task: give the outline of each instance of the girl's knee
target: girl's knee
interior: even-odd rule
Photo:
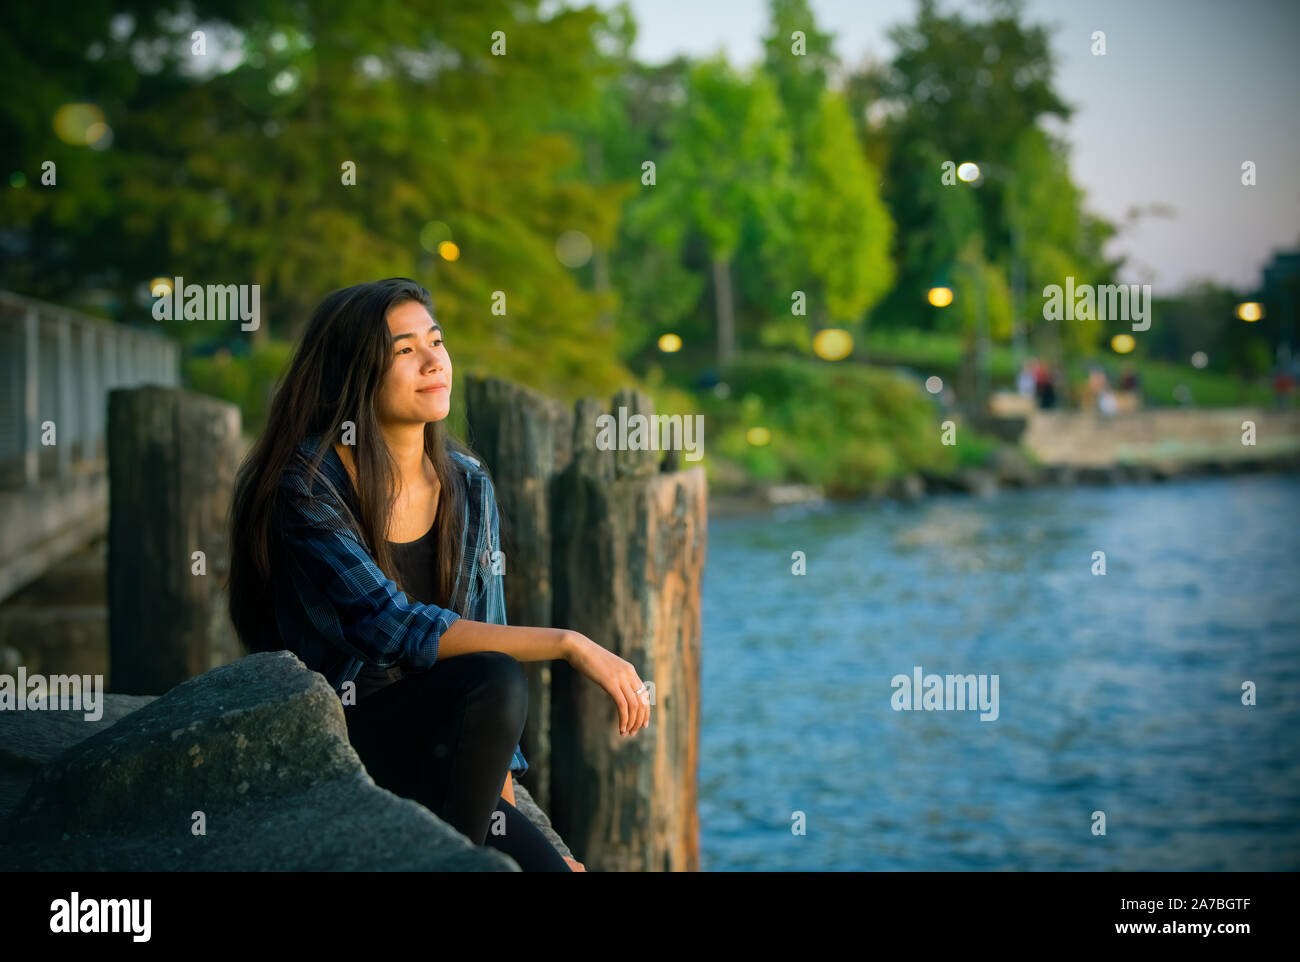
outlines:
[[[506,653],[491,651],[473,653],[463,657],[475,657],[478,661],[479,688],[501,702],[503,710],[523,720],[527,714],[529,696],[527,676],[520,662]]]

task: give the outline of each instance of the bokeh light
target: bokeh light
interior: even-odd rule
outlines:
[[[1119,354],[1127,354],[1134,350],[1136,345],[1136,340],[1130,334],[1123,333],[1115,335],[1111,340],[1110,343],[1112,350]]]
[[[155,297],[166,297],[172,295],[174,285],[171,278],[163,277],[156,277],[149,282],[149,289],[151,294]]]
[[[269,89],[274,95],[283,95],[290,94],[297,90],[301,81],[300,73],[292,67],[280,71],[270,82]]]
[[[90,103],[68,103],[58,108],[53,119],[53,127],[57,136],[66,143],[78,146],[92,145],[104,140],[110,132],[104,113],[97,105]]]
[[[577,268],[583,266],[591,259],[593,248],[590,238],[585,234],[576,230],[570,230],[562,233],[557,239],[555,247],[557,259],[568,268]]]
[[[770,431],[766,427],[758,426],[750,428],[746,433],[746,440],[752,446],[764,446],[770,443],[771,439]]]
[[[1260,320],[1263,316],[1263,305],[1257,302],[1245,302],[1238,305],[1236,310],[1236,314],[1239,319],[1249,322],[1254,322]]]
[[[846,330],[838,328],[828,328],[820,331],[815,335],[813,342],[813,350],[820,358],[830,361],[836,361],[848,356],[852,352],[853,342],[852,335]]]
[[[451,229],[445,222],[434,220],[426,223],[420,230],[419,241],[422,247],[430,253],[437,253],[439,245],[445,241],[450,241],[452,237]]]
[[[931,394],[939,394],[943,388],[943,380],[937,376],[932,375],[925,380],[925,389]]]
[[[94,150],[100,151],[105,150],[113,143],[112,129],[105,123],[97,122],[90,125],[86,134],[90,147]]]
[[[453,241],[443,241],[438,246],[438,253],[444,260],[451,261],[457,261],[460,255],[459,247]]]
[[[957,175],[959,179],[965,182],[972,182],[978,180],[981,173],[978,165],[972,162],[964,162],[957,169]]]
[[[930,304],[936,307],[945,307],[952,303],[953,297],[953,293],[951,289],[946,287],[934,287],[929,290],[928,295],[928,299]]]
[[[1192,366],[1198,369],[1204,369],[1208,364],[1208,357],[1206,353],[1202,351],[1196,351],[1191,357],[1191,362]]]
[[[673,353],[679,351],[682,346],[682,340],[679,335],[672,333],[665,333],[658,338],[658,346],[659,350],[665,353]]]

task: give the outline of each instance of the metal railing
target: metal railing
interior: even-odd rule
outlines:
[[[78,473],[103,470],[108,391],[113,388],[152,384],[178,386],[180,371],[180,346],[164,337],[0,290],[0,488],[32,488],[47,480],[64,479]]]

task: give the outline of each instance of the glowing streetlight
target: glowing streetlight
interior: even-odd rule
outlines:
[[[1243,321],[1252,322],[1258,321],[1264,316],[1263,305],[1257,302],[1243,302],[1236,307],[1236,316]]]
[[[934,287],[929,290],[928,295],[928,300],[931,305],[937,307],[945,307],[952,303],[953,299],[953,293],[951,289],[946,287]]]

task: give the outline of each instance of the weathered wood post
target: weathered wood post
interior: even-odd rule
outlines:
[[[597,416],[608,413],[601,402],[585,398],[576,405],[572,462],[556,480],[552,510],[554,603],[552,624],[574,628],[632,663],[654,692],[650,725],[631,739],[617,734],[617,711],[608,693],[560,661],[552,669],[552,822],[580,860],[592,871],[693,871],[699,869],[697,772],[700,709],[701,591],[706,545],[707,486],[703,467],[661,471],[661,450],[598,450]],[[654,431],[652,399],[641,392],[615,394],[613,410],[646,415]],[[671,469],[678,463],[674,455],[663,466]]]
[[[228,516],[235,474],[242,451],[240,413],[236,406],[205,396],[171,388],[145,387],[110,391],[107,440],[109,485],[108,558],[109,646],[109,685],[118,694],[161,695],[185,680],[240,657],[239,642],[228,617],[223,584],[229,561]]]
[[[573,414],[563,404],[503,379],[470,375],[466,381],[466,413],[469,443],[484,459],[494,481],[501,518],[502,551],[505,556],[505,594],[508,621],[516,625],[549,626],[553,624],[551,489],[556,473],[568,465],[572,455]],[[524,663],[529,679],[529,714],[521,745],[530,767],[522,782],[543,810],[549,810],[552,766],[550,739],[550,662]]]

